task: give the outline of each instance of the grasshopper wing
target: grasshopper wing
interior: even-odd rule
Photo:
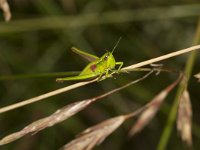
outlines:
[[[87,60],[91,62],[95,61],[96,60],[100,58],[96,56],[85,52],[81,50],[76,48],[77,47],[72,47],[71,50],[75,53],[81,56]]]

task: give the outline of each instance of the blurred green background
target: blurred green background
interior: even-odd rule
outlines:
[[[55,1],[51,0],[9,0],[12,14],[12,19],[9,23],[5,23],[1,11],[0,16],[0,107],[6,106],[71,84],[72,82],[56,83],[55,78],[60,77],[61,73],[53,76],[52,73],[72,71],[79,71],[88,63],[70,51],[71,46],[75,46],[85,51],[99,56],[103,55],[106,51],[112,49],[119,37],[123,37],[114,53],[117,61],[123,61],[125,66],[129,65],[194,45],[194,40],[197,30],[200,13],[200,3],[196,0],[152,0],[150,1],[142,0],[59,0]],[[178,76],[170,73],[162,73],[158,76],[152,76],[145,80],[122,91],[105,98],[72,117],[66,121],[32,136],[26,136],[10,144],[1,147],[0,149],[7,150],[53,150],[59,148],[74,138],[76,134],[89,127],[106,119],[133,111],[145,104],[164,88],[176,79]],[[99,95],[142,76],[145,73],[139,72],[133,72],[128,74],[121,74],[116,76],[116,79],[108,79],[101,82],[91,84],[74,90],[0,115],[0,138],[19,130],[33,121],[49,115],[61,107],[72,102]],[[100,145],[94,148],[98,150],[127,150],[131,149],[144,150],[153,150],[157,148],[160,138],[165,127],[167,118],[174,99],[175,89],[167,99],[156,116],[146,128],[140,133],[129,139],[127,135],[130,128],[134,123],[135,119],[131,119],[127,121]],[[193,139],[194,149],[200,149],[200,121],[199,117],[200,109],[200,98],[199,94],[200,86],[196,79],[192,77],[188,86],[193,108]],[[160,62],[167,68],[183,71],[189,54],[185,54],[177,57]],[[172,134],[168,142],[167,149],[174,150],[181,150],[186,148],[178,134],[174,123]],[[193,69],[193,75],[200,72],[200,56],[198,52],[196,63]]]

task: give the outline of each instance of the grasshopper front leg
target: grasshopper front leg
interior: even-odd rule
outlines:
[[[121,69],[123,65],[123,62],[116,62],[115,65],[119,65],[118,69],[117,70],[118,73]]]
[[[119,65],[119,67],[117,69],[113,70],[111,70],[113,74],[114,73],[118,73],[118,75],[123,65],[123,62],[116,62],[115,65]]]

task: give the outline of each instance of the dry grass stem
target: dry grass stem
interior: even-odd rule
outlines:
[[[0,108],[0,113],[3,113],[20,107],[36,102],[52,96],[63,93],[64,92],[77,88],[96,81],[97,79],[94,80],[85,82],[80,82],[63,88],[47,93],[44,94],[30,99],[25,100],[21,102],[14,104],[4,107]],[[142,80],[152,73],[152,71],[150,71],[150,72],[146,74],[146,75],[139,79],[135,80],[130,83],[129,84],[129,85],[125,85],[125,87],[122,87],[122,89],[124,88],[131,85],[132,84],[136,83]],[[111,94],[111,93],[105,93],[106,95],[102,95],[101,97],[105,97],[107,95]],[[121,88],[117,89],[115,89],[116,91],[112,91],[112,93],[115,92],[121,90]]]
[[[200,81],[200,73],[196,74],[195,76],[198,80],[199,83]]]
[[[11,17],[11,13],[9,5],[7,1],[8,0],[0,0],[0,7],[3,11],[4,14],[4,18],[6,22],[10,21]]]
[[[186,89],[183,93],[182,97],[180,99],[178,109],[177,128],[180,134],[183,141],[186,142],[189,147],[192,147],[192,135],[191,130],[192,126],[191,123],[192,125],[191,119],[192,121],[192,111],[190,98],[189,94],[187,90]]]
[[[117,129],[125,120],[125,117],[123,116],[119,116],[117,117],[116,117],[109,119],[87,129],[81,133],[78,137],[67,144],[60,150],[88,150],[92,149],[95,145],[99,145],[100,143],[104,141],[104,139]]]
[[[91,80],[93,81],[80,82],[66,87],[53,91],[44,94],[33,98],[28,99],[18,103],[14,104],[4,107],[0,108],[0,113],[3,113],[17,108],[33,103],[47,98],[55,95],[60,94],[64,92],[66,92],[73,89],[86,85],[95,81],[97,80]]]
[[[157,62],[173,57],[186,53],[199,49],[200,49],[200,45],[195,45],[197,46],[194,46],[184,49],[174,52],[158,57],[145,61],[139,63],[126,67],[125,67],[121,70],[127,71],[137,68],[147,65],[152,64],[156,62]]]
[[[179,83],[181,78],[182,78],[182,75],[180,75],[178,79],[163,90],[151,100],[148,104],[144,106],[145,109],[140,116],[135,124],[130,131],[129,134],[131,136],[135,135],[137,133],[143,129],[150,121],[155,115],[159,109],[161,105],[165,99],[166,97],[173,88]]]

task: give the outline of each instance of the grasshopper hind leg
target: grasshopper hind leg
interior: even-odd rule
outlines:
[[[72,81],[77,81],[80,80],[78,81],[85,80],[89,79],[87,80],[92,79],[96,77],[97,77],[97,75],[91,74],[86,74],[86,75],[72,76],[71,77],[59,78],[56,79],[56,82]]]

